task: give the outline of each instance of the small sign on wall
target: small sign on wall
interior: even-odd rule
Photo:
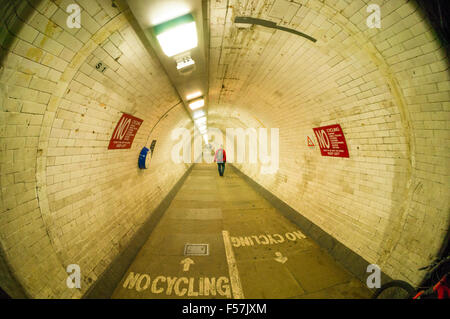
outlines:
[[[153,154],[155,147],[157,141],[155,140],[153,140],[150,147],[151,154],[153,155]]]
[[[344,134],[342,129],[339,124],[335,124],[335,125],[313,128],[315,134],[321,151],[321,156],[344,157],[348,158],[349,154]]]
[[[109,144],[108,149],[127,149],[131,148],[134,138],[139,128],[143,121],[140,119],[128,114],[123,113],[123,114],[116,127],[113,133]]]
[[[95,67],[96,67],[96,69],[102,73],[104,73],[106,71],[107,67],[104,63],[100,62],[98,62]]]

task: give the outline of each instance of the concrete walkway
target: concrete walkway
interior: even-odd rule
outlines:
[[[219,177],[216,164],[197,164],[164,215],[115,290],[112,298],[322,298],[369,298],[371,293],[363,284],[339,265],[313,241],[305,237],[297,227],[285,218],[268,202],[255,191],[227,165],[224,177]],[[189,247],[187,252],[197,254],[208,253],[203,256],[185,256],[186,244],[195,244]],[[194,245],[207,243],[207,247]]]

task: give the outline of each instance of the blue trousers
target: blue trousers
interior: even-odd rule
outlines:
[[[225,163],[217,163],[218,165],[218,169],[220,177],[221,176],[223,176],[225,168]]]

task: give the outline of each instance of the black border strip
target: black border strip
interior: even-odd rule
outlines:
[[[192,164],[184,174],[168,193],[156,209],[152,212],[150,216],[144,224],[133,237],[127,247],[113,260],[109,266],[83,296],[82,299],[106,299],[111,297],[115,289],[119,284],[121,280],[152,232],[167,209],[175,196],[191,172],[195,164]]]
[[[300,213],[284,202],[233,165],[229,164],[240,177],[241,177],[254,189],[282,213],[282,215],[298,226],[303,233],[315,241],[333,257],[338,263],[364,283],[366,282],[367,278],[370,274],[366,272],[367,267],[370,263],[316,225],[309,220]],[[381,271],[381,283],[392,281],[392,278]]]

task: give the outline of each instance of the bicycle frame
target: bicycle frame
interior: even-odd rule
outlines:
[[[433,293],[437,293],[438,299],[446,299],[450,298],[450,288],[447,283],[447,274],[440,279],[438,283],[433,286],[433,287],[426,290],[422,290],[413,297],[413,299],[420,299],[422,295],[423,296],[430,295]]]

